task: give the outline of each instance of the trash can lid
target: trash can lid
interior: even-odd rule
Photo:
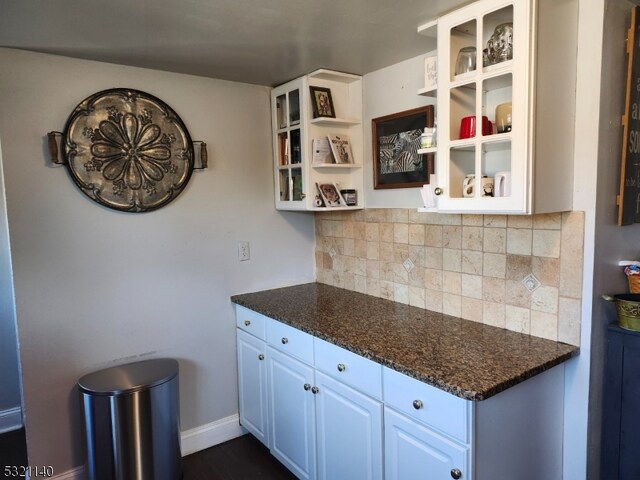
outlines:
[[[174,359],[151,359],[112,367],[88,374],[79,379],[78,386],[82,392],[94,395],[111,395],[131,393],[157,386],[170,380],[178,375],[178,362]]]

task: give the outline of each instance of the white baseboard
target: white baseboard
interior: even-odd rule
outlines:
[[[196,428],[182,432],[181,437],[181,450],[182,456],[188,455],[238,437],[246,433],[239,423],[239,415],[235,414],[230,416]],[[52,480],[85,480],[84,466],[80,466],[53,477]]]
[[[240,436],[247,432],[239,425],[239,415],[235,414],[191,430],[183,431],[181,437],[182,441],[182,455],[185,456],[235,438]]]
[[[21,407],[16,407],[11,409],[0,411],[0,433],[4,433],[21,428],[23,424],[22,419],[22,412]]]

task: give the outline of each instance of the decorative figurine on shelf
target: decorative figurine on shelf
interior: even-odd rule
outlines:
[[[504,23],[497,26],[492,36],[489,40],[487,46],[487,54],[488,64],[491,65],[513,59],[513,23]]]

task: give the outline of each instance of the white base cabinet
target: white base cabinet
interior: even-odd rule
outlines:
[[[520,480],[562,480],[563,408],[564,367],[559,365],[483,401],[465,400],[250,310],[237,305],[240,421],[242,425],[271,449],[271,453],[300,479],[343,480],[450,480],[498,480],[516,478]]]

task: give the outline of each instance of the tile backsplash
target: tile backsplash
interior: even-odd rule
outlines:
[[[368,209],[356,211],[316,213],[316,281],[535,336],[579,345],[580,333],[584,222],[584,212],[567,212],[528,216],[472,215],[422,213],[409,209]]]

